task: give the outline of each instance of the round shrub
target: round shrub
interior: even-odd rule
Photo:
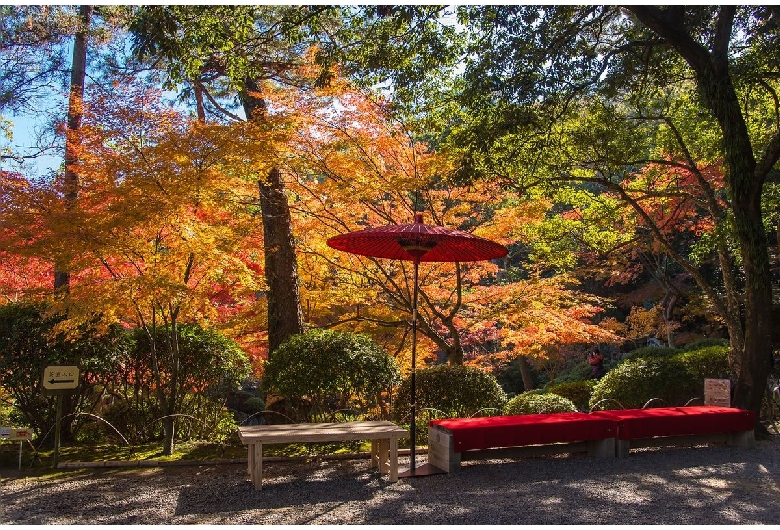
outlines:
[[[493,375],[478,368],[466,366],[437,365],[416,371],[416,439],[419,444],[427,443],[427,426],[429,418],[468,417],[478,414],[485,415],[498,415],[506,400],[506,395],[496,379]],[[411,374],[404,378],[395,396],[393,409],[395,421],[407,425],[410,421]]]
[[[683,351],[672,358],[678,361],[695,377],[703,381],[706,378],[716,378],[725,379],[730,377],[730,371],[728,359],[730,348],[728,345],[712,345],[703,347],[696,349]]]
[[[333,421],[337,412],[349,409],[376,416],[385,416],[387,412],[383,398],[400,379],[400,372],[394,359],[367,336],[330,330],[312,330],[302,334],[293,336],[276,349],[265,364],[262,385],[263,392],[279,395],[287,400],[297,421]]]
[[[730,347],[729,341],[727,339],[719,338],[703,338],[690,343],[680,348],[680,351],[688,351],[701,349],[712,346],[721,346]]]
[[[661,357],[667,357],[672,356],[678,353],[678,350],[674,348],[664,347],[652,347],[648,346],[635,349],[623,355],[623,358],[634,358],[643,357],[648,358],[652,357],[656,358]]]
[[[596,380],[585,380],[569,382],[554,385],[549,387],[547,391],[552,394],[556,394],[569,400],[574,403],[575,407],[579,410],[588,410],[590,399]]]
[[[698,396],[698,379],[691,374],[680,360],[673,357],[640,357],[626,359],[611,370],[594,386],[589,405],[592,410],[597,404],[599,409],[608,408],[641,408],[652,398],[659,398],[668,406],[684,405],[690,398]]]
[[[506,395],[493,375],[478,368],[466,366],[437,365],[416,371],[416,399],[418,415],[425,409],[433,409],[431,416],[444,417],[468,417],[486,409],[501,409],[506,400]],[[394,405],[394,418],[400,422],[408,421],[410,412],[411,376],[407,375],[403,380],[396,394]]]
[[[554,393],[541,394],[531,393],[523,393],[511,399],[505,406],[503,411],[505,415],[514,415],[535,414],[565,412],[576,412],[577,408],[571,400]]]

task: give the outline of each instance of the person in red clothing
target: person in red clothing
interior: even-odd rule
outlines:
[[[604,358],[597,346],[593,351],[589,353],[588,358],[588,363],[591,365],[592,375],[593,378],[600,379],[604,375],[605,371],[603,364],[604,362]]]

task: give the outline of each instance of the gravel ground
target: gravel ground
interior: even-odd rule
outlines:
[[[371,469],[368,460],[316,460],[304,463],[276,462],[266,464],[263,491],[254,491],[244,464],[150,468],[111,468],[69,471],[52,478],[23,476],[26,471],[3,470],[0,480],[0,524],[269,524],[286,525],[323,524],[780,524],[780,436],[758,442],[755,450],[715,446],[634,451],[627,459],[597,459],[576,456],[510,460],[489,460],[466,462],[459,473],[403,479],[394,484]],[[400,465],[408,464],[408,458],[400,458]],[[426,458],[418,455],[419,466]]]

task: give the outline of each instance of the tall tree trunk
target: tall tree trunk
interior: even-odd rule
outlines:
[[[78,161],[77,146],[78,141],[77,134],[81,124],[83,112],[83,100],[86,71],[86,63],[88,39],[88,33],[94,6],[80,6],[78,18],[79,28],[74,37],[67,123],[65,154],[64,191],[65,208],[69,210],[73,208],[78,197],[79,185],[78,175],[75,171],[75,165]],[[68,292],[70,276],[66,266],[61,259],[55,261],[54,280],[54,289]]]
[[[735,383],[732,400],[734,407],[755,411],[757,430],[762,428],[759,422],[761,404],[771,364],[771,317],[772,297],[767,238],[763,224],[760,201],[767,173],[778,159],[778,138],[772,140],[760,164],[757,163],[740,104],[729,73],[729,46],[737,6],[723,5],[720,9],[711,47],[707,48],[694,39],[685,26],[680,7],[665,9],[652,6],[626,6],[641,22],[668,42],[681,56],[695,72],[697,85],[703,105],[712,113],[722,132],[727,184],[735,236],[738,241],[745,278],[743,323],[744,333],[743,337],[731,336],[732,356]]]
[[[525,391],[534,390],[534,382],[531,367],[526,357],[521,355],[517,358],[524,389]]]
[[[270,355],[283,342],[291,336],[303,332],[303,320],[300,300],[297,264],[290,211],[281,171],[275,167],[264,179],[258,181],[260,206],[263,223],[265,254],[265,273],[268,286],[267,302],[268,310],[269,349]],[[260,88],[256,80],[246,79],[246,90],[240,94],[245,113],[249,120],[263,120],[265,113],[265,101],[259,96]]]

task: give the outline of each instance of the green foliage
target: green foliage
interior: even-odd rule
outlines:
[[[422,412],[426,409],[433,409],[431,416],[446,417],[468,417],[482,411],[488,412],[492,409],[501,409],[506,400],[506,395],[493,375],[477,368],[466,366],[437,365],[416,371],[416,399],[418,415],[422,417]],[[395,397],[394,410],[394,417],[397,422],[408,422],[410,413],[411,377],[407,375],[401,384]]]
[[[593,388],[597,381],[593,379],[588,380],[574,381],[554,385],[549,387],[547,391],[552,394],[556,394],[569,400],[575,405],[578,410],[587,411],[589,408],[589,403]]]
[[[249,359],[236,343],[215,330],[194,325],[182,324],[177,326],[178,335],[179,367],[179,390],[183,395],[191,391],[222,399],[230,389],[235,389],[251,370]],[[152,337],[157,357],[157,362],[164,379],[169,377],[174,367],[169,364],[173,356],[171,350],[172,344],[170,327],[162,326],[149,331],[138,327],[133,331],[134,348],[131,354],[133,363],[141,368],[135,376],[150,374],[152,362]],[[148,375],[143,382],[151,389],[156,385]]]
[[[249,414],[257,413],[265,409],[265,401],[261,398],[257,397],[253,397],[248,399],[245,403],[245,407]]]
[[[729,346],[721,345],[713,345],[691,350],[683,351],[672,358],[680,362],[693,376],[702,381],[705,378],[713,378],[728,379],[730,376],[730,370],[728,360]]]
[[[437,365],[416,371],[416,440],[419,445],[427,443],[429,419],[436,418],[467,417],[479,415],[487,416],[500,414],[506,399],[506,395],[494,375],[475,367],[458,365]],[[411,418],[411,374],[402,381],[395,396],[393,411],[394,421],[408,426]]]
[[[400,373],[394,359],[367,336],[330,330],[312,330],[302,334],[293,336],[276,349],[265,364],[262,386],[264,392],[283,396],[291,405],[297,421],[332,421],[339,410],[353,409],[363,414],[382,417],[387,414],[385,397],[400,378]]]
[[[13,402],[15,409],[10,415],[16,424],[22,423],[32,428],[39,435],[45,435],[54,425],[54,398],[42,396],[41,376],[45,367],[51,365],[77,365],[81,367],[81,384],[77,392],[68,396],[63,403],[63,416],[70,418],[63,422],[63,439],[69,439],[73,415],[83,408],[95,382],[106,378],[112,371],[120,354],[126,350],[126,344],[118,328],[112,328],[108,334],[100,335],[94,330],[85,326],[80,329],[76,340],[67,340],[55,331],[55,327],[65,319],[62,315],[51,314],[45,305],[12,303],[0,307],[0,379],[5,392]]]
[[[518,395],[508,401],[503,410],[504,415],[514,415],[535,414],[565,412],[577,412],[577,406],[569,399],[555,393],[539,394],[531,392]]]
[[[690,343],[679,349],[682,352],[694,350],[698,350],[704,348],[712,346],[716,346],[729,347],[730,345],[728,339],[716,338],[704,338]]]
[[[130,399],[122,399],[110,405],[99,414],[111,425],[113,429],[97,424],[91,429],[99,429],[104,439],[110,439],[114,435],[113,428],[123,435],[129,443],[136,445],[149,442],[158,438],[162,430],[162,423],[158,421],[153,411],[157,407],[153,405],[154,398],[134,400]]]
[[[703,396],[704,378],[730,378],[728,359],[729,347],[721,340],[714,345],[679,351],[668,348],[645,348],[635,351],[642,354],[625,359],[609,372],[595,385],[589,404],[591,408],[604,399],[598,408],[639,408],[653,398],[660,398],[666,406],[677,406],[686,404],[690,399]],[[708,340],[698,344],[713,344]]]
[[[678,353],[678,349],[666,347],[653,347],[649,346],[635,349],[623,355],[624,358],[634,358],[645,357],[660,358],[672,356]]]
[[[132,438],[146,440],[155,435],[162,426],[161,418],[168,414],[176,414],[176,438],[181,439],[212,439],[221,435],[217,432],[223,422],[223,408],[228,395],[249,375],[251,368],[247,355],[236,343],[215,330],[194,325],[184,324],[177,326],[176,342],[171,338],[172,330],[167,325],[151,329],[137,328],[132,332],[133,347],[125,363],[126,370],[122,375],[122,380],[135,382],[132,386],[125,387],[133,391],[124,394],[127,403],[116,404],[106,412],[107,416],[117,415],[116,420],[125,427]],[[153,369],[155,363],[164,382],[172,380],[173,369],[179,369],[175,391],[176,399],[173,409],[161,406]],[[178,347],[179,363],[174,367],[171,348]]]

